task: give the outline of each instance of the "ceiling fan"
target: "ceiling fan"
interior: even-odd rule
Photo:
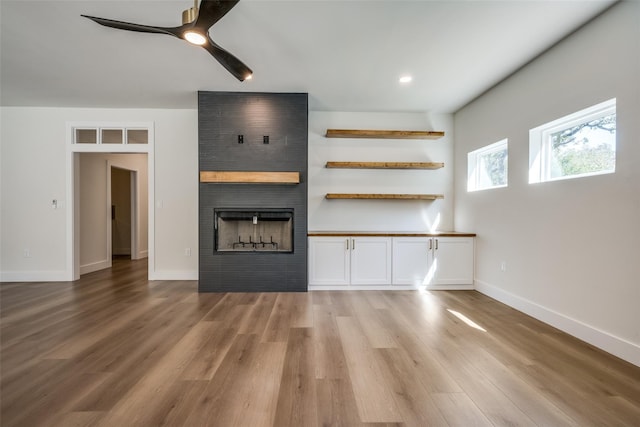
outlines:
[[[194,7],[182,12],[182,25],[177,27],[160,27],[137,24],[96,17],[85,15],[81,15],[101,25],[118,29],[140,32],[164,34],[176,37],[202,47],[206,50],[226,69],[241,82],[252,77],[252,70],[236,57],[215,43],[209,36],[208,32],[211,27],[224,16],[237,4],[239,0],[201,0],[199,9],[198,0],[194,0]]]

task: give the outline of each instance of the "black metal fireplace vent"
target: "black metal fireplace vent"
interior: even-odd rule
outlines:
[[[268,252],[293,253],[293,209],[214,209],[215,221],[214,220],[215,246],[215,252]]]

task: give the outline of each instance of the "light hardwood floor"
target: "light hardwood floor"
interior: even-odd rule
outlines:
[[[146,261],[116,262],[113,269],[92,273],[73,283],[6,283],[1,285],[1,426],[13,426],[355,426],[640,426],[640,369],[596,349],[474,291],[437,292],[389,291],[198,294],[196,282],[149,282],[146,278]]]

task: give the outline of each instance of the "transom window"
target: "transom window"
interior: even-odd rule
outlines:
[[[530,130],[529,183],[535,183],[611,173],[615,172],[616,154],[616,99],[612,99],[553,121]]]
[[[73,144],[148,144],[149,138],[149,133],[147,128],[130,128],[126,127],[122,128],[100,127],[73,127]]]
[[[508,186],[508,140],[505,139],[468,153],[468,174],[467,191],[475,191]]]

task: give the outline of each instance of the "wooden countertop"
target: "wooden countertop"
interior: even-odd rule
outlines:
[[[441,231],[437,232],[382,232],[378,231],[364,232],[360,231],[356,232],[338,231],[310,231],[307,233],[309,237],[384,237],[475,237],[476,233],[456,232],[445,232]]]

